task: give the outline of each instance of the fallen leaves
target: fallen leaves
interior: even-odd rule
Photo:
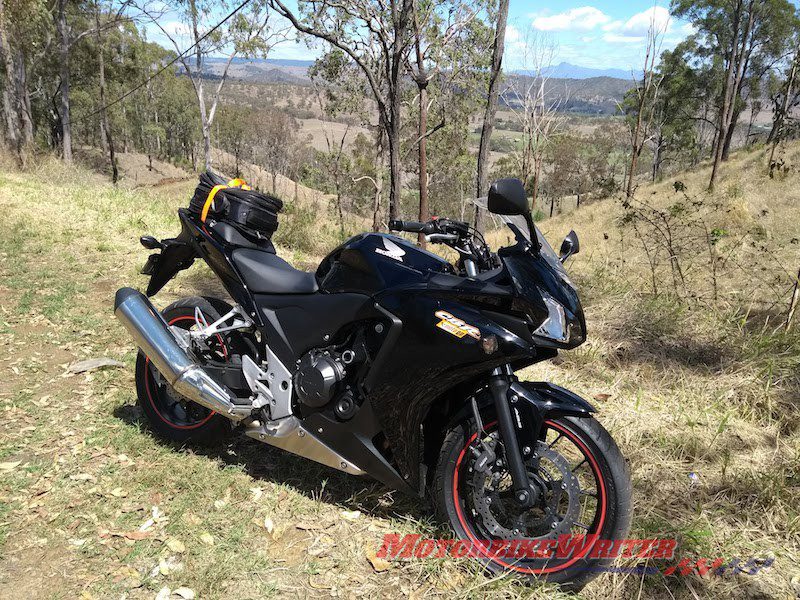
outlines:
[[[165,586],[159,590],[154,600],[172,600],[176,599],[189,600],[194,600],[196,596],[196,593],[188,587],[182,586],[173,590],[166,586]]]
[[[200,536],[200,540],[205,544],[211,546],[213,546],[215,542],[214,538],[211,534],[207,532],[203,532]]]
[[[357,510],[352,511],[341,511],[341,515],[343,519],[350,521],[354,521],[361,517],[362,513]]]
[[[265,517],[264,521],[263,522],[263,526],[267,533],[271,535],[274,531],[275,528],[273,520],[269,517]]]
[[[612,396],[611,394],[605,393],[596,393],[598,394],[594,394],[593,398],[598,401],[605,401],[609,400]]]
[[[387,570],[391,568],[392,564],[388,561],[383,558],[377,556],[375,548],[369,548],[369,547],[365,549],[365,554],[367,559],[371,565],[373,569],[377,572],[382,572]]]
[[[180,540],[173,538],[169,538],[165,543],[166,547],[172,552],[180,554],[185,552],[185,545]]]
[[[75,374],[96,370],[108,367],[119,368],[126,366],[122,362],[112,359],[104,357],[75,362],[68,367],[68,372]]]
[[[21,461],[12,461],[0,463],[0,471],[7,472],[13,471],[15,469],[21,464]]]
[[[102,529],[99,533],[99,537],[102,539],[107,539],[111,537],[120,537],[132,541],[137,541],[146,539],[151,537],[150,532],[140,531],[123,531],[125,532],[108,530]]]

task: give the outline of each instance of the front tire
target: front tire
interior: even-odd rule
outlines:
[[[568,556],[560,558],[551,551],[546,557],[536,557],[535,549],[547,548],[548,540],[559,540],[563,536],[596,535],[598,540],[617,540],[627,536],[631,519],[631,485],[629,472],[623,456],[608,432],[593,418],[560,417],[545,421],[545,437],[527,459],[529,477],[539,491],[539,499],[536,506],[526,510],[514,503],[509,473],[503,468],[502,443],[495,422],[488,422],[480,438],[473,418],[466,419],[454,425],[448,432],[441,448],[431,491],[439,518],[450,526],[458,538],[468,541],[472,556],[483,563],[492,574],[510,572],[529,580],[541,580],[560,584],[567,590],[578,591],[601,572],[611,560],[591,557],[593,543],[586,544]],[[482,473],[474,470],[475,461],[482,448],[480,439],[495,447],[498,460]],[[497,553],[500,540],[514,540],[505,552]]]
[[[165,380],[146,356],[140,351],[137,358],[135,374],[138,402],[151,430],[163,439],[181,444],[190,443],[205,446],[217,445],[230,435],[232,428],[230,420],[179,395]],[[200,310],[208,323],[218,320],[221,315],[208,299],[200,297],[189,297],[175,302],[164,309],[161,314],[169,325],[189,329],[197,325],[196,309]],[[223,362],[229,360],[233,353],[233,341],[230,335],[218,335],[213,338],[205,359]]]

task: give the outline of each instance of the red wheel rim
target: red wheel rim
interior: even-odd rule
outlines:
[[[173,428],[181,430],[192,430],[200,427],[208,422],[216,413],[212,411],[204,418],[199,422],[189,425],[182,425],[174,423],[167,418],[156,405],[151,388],[151,382],[153,382],[153,376],[151,371],[149,358],[145,356],[145,389],[149,402],[155,413],[162,422]],[[173,319],[168,322],[169,326],[181,321],[190,320],[196,323],[195,317],[191,316],[181,316]],[[216,334],[226,361],[228,358],[228,352],[221,336]]]

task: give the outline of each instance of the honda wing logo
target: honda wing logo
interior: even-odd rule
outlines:
[[[383,239],[384,248],[376,248],[375,252],[402,262],[405,251],[400,247],[389,239],[384,237]]]

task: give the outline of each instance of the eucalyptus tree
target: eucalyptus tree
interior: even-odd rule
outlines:
[[[486,28],[482,21],[486,7],[481,0],[449,0],[442,2],[430,0],[416,0],[412,3],[413,17],[413,51],[409,57],[407,67],[412,79],[416,85],[417,129],[415,142],[418,152],[417,170],[418,174],[419,200],[418,221],[425,222],[430,218],[428,192],[427,142],[430,137],[444,126],[451,108],[459,106],[448,101],[453,97],[445,92],[457,85],[459,95],[469,94],[474,74],[481,71],[489,39]],[[442,119],[429,130],[428,115],[435,101]],[[436,79],[440,93],[429,98],[429,85]],[[421,246],[425,247],[425,235],[421,233],[417,235]],[[447,105],[441,101],[448,98]]]
[[[779,59],[786,53],[797,25],[796,9],[789,0],[673,0],[671,5],[672,13],[679,18],[690,21],[696,29],[693,39],[697,52],[697,60],[721,63],[721,81],[716,120],[716,134],[713,149],[713,164],[708,188],[713,189],[721,162],[727,158],[733,133],[744,105],[741,94],[748,77],[748,73],[754,64],[766,64]]]
[[[512,76],[506,89],[502,95],[504,102],[511,110],[522,133],[522,147],[518,153],[521,179],[531,194],[531,205],[535,206],[540,185],[543,165],[548,147],[559,134],[566,121],[566,117],[559,110],[566,94],[559,93],[554,87],[549,75],[557,49],[552,40],[528,30],[525,35],[524,46],[521,53],[522,73]]]
[[[402,113],[401,90],[409,51],[413,42],[412,0],[355,0],[345,3],[332,0],[301,0],[296,11],[280,0],[268,0],[278,13],[287,18],[298,32],[325,42],[343,52],[362,72],[373,100],[376,104],[380,126],[384,133],[389,155],[390,189],[388,219],[396,219],[402,189],[401,140]]]
[[[222,92],[231,65],[236,57],[265,57],[273,46],[284,39],[284,30],[273,26],[267,0],[252,0],[238,10],[232,18],[219,26],[219,21],[240,5],[226,0],[173,0],[172,8],[179,16],[193,46],[191,53],[185,53],[185,48],[181,48],[181,38],[166,26],[158,16],[153,14],[148,4],[139,6],[139,10],[153,17],[151,21],[171,43],[180,57],[180,62],[192,83],[200,115],[205,167],[210,170],[212,162],[211,148],[212,127]],[[221,72],[210,96],[206,96],[205,81],[208,58],[215,54],[226,54]]]
[[[477,159],[476,178],[476,196],[480,197],[488,193],[488,173],[490,146],[496,115],[502,75],[502,64],[505,46],[505,38],[509,7],[509,0],[499,0],[496,15],[494,19],[496,25],[492,48],[492,60],[489,75],[488,86]],[[475,226],[479,231],[483,231],[484,223],[484,211],[476,206],[475,211]]]

